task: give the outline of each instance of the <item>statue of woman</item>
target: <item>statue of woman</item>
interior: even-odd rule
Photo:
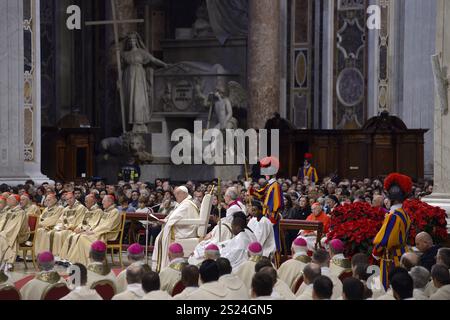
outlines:
[[[150,64],[162,67],[167,67],[168,65],[162,61],[156,58],[148,52],[143,42],[137,33],[130,33],[127,37],[127,51],[122,52],[122,59],[126,62],[126,67],[123,74],[123,82],[125,107],[128,108],[128,123],[133,125],[133,132],[138,133],[148,133],[148,129],[147,125],[150,121],[153,107],[153,94],[152,90],[153,82],[153,70],[151,67],[145,68],[146,64]],[[149,71],[149,78],[145,75]]]

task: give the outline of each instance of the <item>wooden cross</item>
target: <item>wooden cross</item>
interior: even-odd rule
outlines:
[[[142,23],[145,21],[141,19],[117,20],[115,1],[114,0],[110,0],[111,4],[112,16],[112,20],[98,21],[94,21],[86,22],[85,25],[88,26],[109,25],[113,25],[114,31],[114,39],[115,43],[116,59],[118,71],[118,78],[117,85],[119,89],[120,103],[121,104],[122,122],[123,133],[126,133],[126,122],[125,109],[124,96],[122,84],[122,73],[121,54],[119,38],[119,25],[124,24]]]

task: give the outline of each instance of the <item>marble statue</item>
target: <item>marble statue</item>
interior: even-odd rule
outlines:
[[[194,38],[209,38],[214,37],[214,33],[210,23],[209,20],[208,10],[204,1],[201,6],[198,8],[196,13],[197,19],[193,25],[193,32]]]
[[[125,106],[128,111],[128,123],[132,125],[134,133],[148,133],[148,124],[151,118],[153,103],[153,95],[152,91],[153,81],[153,69],[146,65],[154,65],[162,67],[169,67],[166,63],[156,58],[148,52],[140,36],[136,33],[130,33],[127,37],[126,42],[128,49],[122,53],[122,58],[126,65],[123,75],[124,97]]]
[[[117,157],[130,156],[135,158],[139,163],[143,164],[147,164],[153,162],[153,157],[150,153],[146,151],[146,145],[143,137],[139,134],[131,132],[128,132],[119,137],[113,137],[107,138],[102,140],[100,145],[103,155],[103,159],[107,161],[111,157]]]
[[[440,61],[439,59],[439,55],[433,55],[431,58],[432,64],[432,68],[434,77],[437,96],[439,97],[439,101],[441,106],[441,111],[444,115],[448,113],[449,102],[448,99],[448,91],[450,82],[450,78],[447,78],[447,67],[441,67]]]

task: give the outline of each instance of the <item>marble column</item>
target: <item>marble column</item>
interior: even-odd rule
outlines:
[[[24,93],[24,35],[23,0],[1,0],[0,5],[0,183],[6,183],[12,185],[23,183],[28,179],[36,178],[37,182],[46,178],[40,174],[40,104],[37,105],[35,117],[32,121],[38,120],[33,123],[38,133],[35,137],[34,145],[39,151],[34,155],[35,163],[26,163],[24,136],[25,138]],[[39,91],[37,96],[40,100]],[[41,90],[38,85],[37,90]]]
[[[274,112],[280,112],[280,35],[280,0],[249,0],[249,24],[248,47],[248,77],[249,107],[248,118],[250,128],[263,128],[266,121],[272,117]]]
[[[434,190],[433,194],[425,199],[427,203],[438,206],[446,210],[449,218],[450,216],[450,126],[450,113],[443,114],[437,94],[435,98],[434,123]],[[448,28],[450,21],[450,3],[446,0],[438,0],[437,8],[436,53],[442,54],[441,65],[450,69],[450,28]],[[450,219],[447,220],[450,232]],[[450,87],[449,89],[449,97],[450,95]]]

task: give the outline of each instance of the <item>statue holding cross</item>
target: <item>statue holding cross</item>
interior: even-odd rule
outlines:
[[[153,95],[151,91],[152,79],[152,72],[150,72],[150,79],[147,80],[146,73],[144,66],[149,63],[165,67],[166,64],[152,56],[146,49],[143,43],[137,33],[130,33],[127,37],[125,43],[129,48],[127,52],[122,52],[119,34],[119,25],[130,24],[143,23],[144,19],[131,19],[125,20],[117,19],[117,10],[115,0],[111,0],[112,20],[86,22],[86,26],[112,25],[114,32],[114,38],[118,76],[117,86],[119,91],[123,133],[127,133],[127,122],[133,125],[133,133],[148,133],[147,125],[150,121],[151,114],[152,98]],[[122,71],[122,61],[126,61],[127,67],[124,73]]]

